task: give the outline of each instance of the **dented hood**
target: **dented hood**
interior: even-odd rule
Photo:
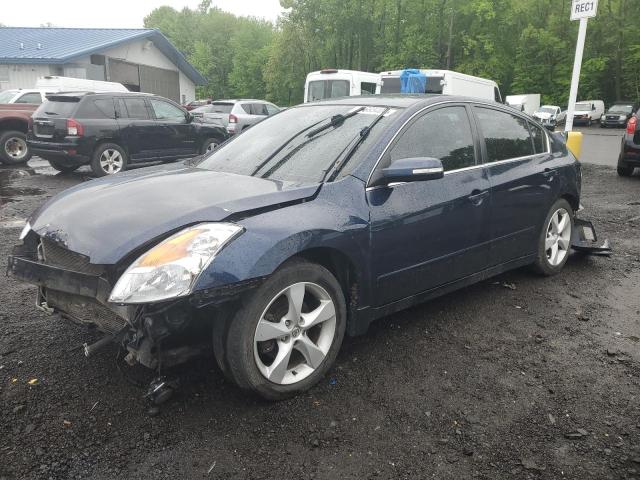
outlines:
[[[155,239],[188,225],[200,222],[223,221],[232,215],[256,209],[264,209],[278,204],[298,201],[313,196],[319,188],[319,184],[303,185],[212,171],[198,168],[169,166],[162,168],[143,169],[87,182],[72,188],[54,197],[33,214],[29,222],[35,232],[73,251],[88,256],[94,264],[115,264],[134,250]]]

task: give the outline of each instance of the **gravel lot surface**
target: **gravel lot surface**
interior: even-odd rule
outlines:
[[[210,356],[177,369],[183,385],[176,397],[155,416],[149,416],[138,382],[147,383],[153,374],[141,368],[116,367],[117,348],[107,348],[88,360],[77,347],[100,336],[38,312],[34,306],[35,288],[2,276],[0,282],[0,479],[63,478],[210,479],[419,479],[640,479],[640,175],[622,180],[610,166],[584,166],[583,217],[593,221],[600,236],[610,238],[616,254],[610,259],[572,255],[563,273],[552,279],[538,277],[522,268],[377,322],[365,336],[347,340],[329,377],[305,395],[274,405],[246,397],[222,378]],[[4,263],[27,215],[50,196],[86,179],[85,174],[53,175],[44,162],[35,159],[28,169],[0,168],[0,263]],[[609,147],[599,144],[598,163],[612,164],[605,156],[617,156],[618,137],[611,136]]]

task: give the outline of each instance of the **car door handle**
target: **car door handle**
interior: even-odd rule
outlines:
[[[554,179],[556,171],[549,168],[545,168],[543,172],[542,171],[542,175],[548,179],[548,181],[552,181]]]
[[[476,189],[472,191],[470,195],[467,198],[470,202],[477,206],[481,204],[482,204],[483,200],[489,196],[489,191],[487,190],[481,191]]]

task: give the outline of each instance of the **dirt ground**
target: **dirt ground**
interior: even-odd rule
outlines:
[[[147,383],[153,375],[143,369],[117,368],[116,348],[108,348],[88,360],[78,348],[83,342],[97,339],[99,335],[36,311],[34,305],[35,289],[2,276],[0,282],[0,479],[64,478],[93,479],[371,479],[640,479],[640,176],[622,180],[610,166],[584,165],[583,217],[593,220],[601,237],[609,237],[616,253],[610,259],[572,255],[563,273],[549,280],[520,269],[376,322],[365,336],[347,340],[334,368],[320,385],[296,399],[273,404],[246,397],[221,377],[210,356],[178,369],[183,388],[158,416],[150,417],[137,382]],[[4,263],[27,215],[50,196],[85,179],[83,174],[49,176],[43,162],[32,161],[29,169],[0,169],[0,263]]]

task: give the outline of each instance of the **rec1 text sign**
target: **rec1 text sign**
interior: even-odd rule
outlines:
[[[596,16],[597,12],[598,4],[598,0],[572,0],[571,20],[579,20],[585,18],[591,18]]]

